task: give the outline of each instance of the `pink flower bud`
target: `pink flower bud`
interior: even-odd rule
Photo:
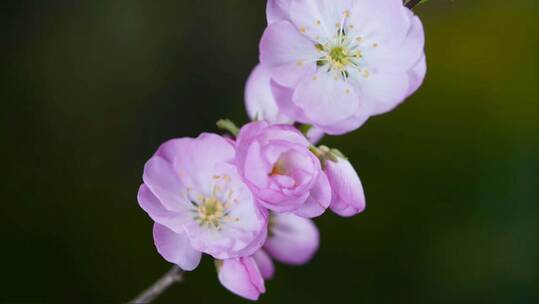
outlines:
[[[332,211],[341,216],[346,217],[350,217],[362,212],[365,208],[365,197],[363,187],[358,175],[349,161],[344,158],[338,157],[336,162],[329,160],[326,161],[325,166],[325,171],[328,177],[332,190],[332,201],[330,207]]]
[[[238,171],[261,205],[268,209],[278,213],[292,212],[300,216],[309,218],[319,216],[327,209],[331,200],[331,190],[326,175],[321,169],[320,161],[309,149],[311,143],[295,127],[287,125],[271,125],[263,121],[246,124],[241,130],[236,142],[236,164]]]
[[[250,257],[244,257],[233,259],[229,259],[216,262],[218,273],[218,278],[222,285],[233,293],[250,300],[257,301],[261,293],[265,293],[264,279],[253,257],[249,256]]]

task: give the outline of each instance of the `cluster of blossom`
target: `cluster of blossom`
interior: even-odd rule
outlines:
[[[268,25],[260,42],[260,63],[254,70],[247,83],[245,96],[247,111],[252,121],[238,130],[228,121],[222,121],[220,126],[232,132],[231,138],[205,133],[196,138],[174,139],[162,145],[145,166],[142,185],[138,194],[138,201],[155,223],[153,235],[158,252],[168,261],[187,271],[197,268],[203,253],[215,259],[219,280],[229,291],[255,301],[265,290],[264,281],[274,275],[273,260],[298,266],[309,261],[319,247],[319,233],[311,218],[320,216],[328,209],[343,217],[353,216],[365,210],[365,199],[362,184],[353,166],[338,150],[315,145],[324,134],[338,135],[358,129],[369,117],[390,111],[418,89],[426,73],[423,29],[420,20],[398,0],[269,0],[267,6]]]

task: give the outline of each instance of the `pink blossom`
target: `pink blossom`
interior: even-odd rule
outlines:
[[[326,160],[325,165],[325,170],[332,188],[332,201],[330,207],[333,212],[344,217],[350,217],[355,215],[364,211],[366,205],[363,187],[359,177],[352,165],[347,159],[338,156],[337,161]]]
[[[317,228],[312,220],[300,217],[293,214],[273,214],[270,216],[269,233],[268,238],[263,248],[269,253],[271,257],[282,263],[294,265],[301,265],[307,263],[315,254],[319,247],[319,233]]]
[[[258,300],[259,296],[266,291],[264,283],[264,279],[256,262],[255,258],[251,256],[217,261],[216,262],[219,280],[223,286],[235,294],[253,301]]]
[[[342,134],[358,128],[371,116],[385,113],[392,110],[419,87],[425,75],[424,34],[421,21],[398,0],[378,0],[374,1],[358,0],[271,0],[268,4],[268,26],[260,44],[260,63],[269,69],[273,94],[282,113],[298,122],[311,124],[330,134]]]
[[[158,252],[167,260],[178,265],[185,270],[192,270],[197,267],[202,252],[219,259],[234,258],[253,254],[264,244],[267,233],[267,212],[259,208],[250,190],[242,181],[233,164],[235,153],[233,144],[220,136],[212,134],[203,134],[196,139],[186,138],[172,140],[162,145],[156,153],[145,165],[143,178],[144,183],[140,188],[138,196],[139,204],[155,222],[154,231],[154,239]]]
[[[271,125],[263,121],[246,124],[241,130],[236,142],[237,153],[236,158],[236,164],[240,174],[251,189],[260,204],[277,213],[292,212],[304,217],[315,217],[321,215],[329,205],[331,200],[331,190],[326,175],[321,169],[320,161],[309,149],[310,143],[297,129],[288,125]]]

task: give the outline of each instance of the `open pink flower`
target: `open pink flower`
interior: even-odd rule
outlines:
[[[198,265],[202,252],[219,259],[227,259],[250,255],[257,251],[265,242],[267,233],[267,212],[260,209],[248,187],[243,183],[232,162],[236,156],[232,143],[215,134],[203,134],[196,139],[186,138],[172,140],[162,145],[153,157],[146,163],[143,177],[144,183],[140,188],[138,196],[139,204],[155,222],[154,229],[154,240],[159,253],[167,260],[178,265],[185,270],[193,270]]]
[[[326,175],[321,169],[320,161],[309,149],[310,143],[297,129],[288,125],[271,125],[263,121],[246,124],[241,130],[236,142],[237,153],[236,158],[236,163],[239,172],[254,194],[260,204],[277,213],[292,212],[304,217],[315,217],[321,215],[329,205],[331,200],[331,190]]]
[[[424,51],[424,35],[421,21],[403,5],[401,0],[378,0],[374,1],[358,0],[271,0],[268,4],[268,26],[260,44],[260,60],[262,65],[268,68],[272,82],[272,90],[280,110],[287,116],[299,122],[311,124],[330,134],[342,134],[360,127],[370,116],[384,113],[393,109],[420,86],[426,71]]]
[[[347,159],[338,156],[337,161],[326,160],[325,165],[325,170],[332,188],[332,202],[330,207],[333,212],[344,217],[350,217],[355,215],[364,211],[366,205],[363,187],[359,177],[357,173],[351,164]]]

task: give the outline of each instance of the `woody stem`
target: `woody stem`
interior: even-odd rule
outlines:
[[[411,0],[409,1],[404,5],[408,8],[411,9],[412,9],[422,1],[420,0]]]
[[[158,297],[165,291],[174,284],[178,283],[183,281],[183,271],[179,267],[175,265],[164,275],[154,283],[147,289],[135,298],[128,303],[133,304],[143,304],[150,303]]]

